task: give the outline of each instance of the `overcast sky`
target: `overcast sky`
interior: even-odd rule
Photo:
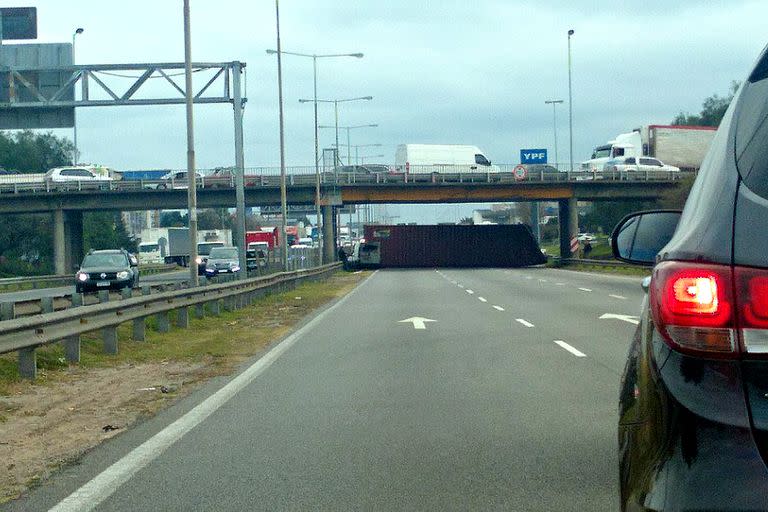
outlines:
[[[492,1],[336,0],[282,1],[281,31],[283,50],[311,53],[364,52],[364,59],[326,59],[319,61],[319,97],[331,99],[371,95],[374,101],[344,104],[340,110],[340,125],[379,124],[378,128],[352,130],[352,144],[382,143],[382,148],[360,148],[361,154],[385,154],[368,160],[392,163],[397,143],[450,143],[478,145],[494,163],[517,163],[520,148],[550,148],[550,162],[554,158],[552,108],[543,101],[555,98],[567,101],[558,107],[559,161],[568,161],[568,114],[567,31],[572,28],[574,162],[588,158],[593,147],[642,124],[668,123],[680,111],[699,112],[702,100],[713,93],[726,94],[732,80],[742,80],[768,40],[765,30],[768,1],[578,0]],[[194,61],[246,61],[248,103],[245,112],[246,167],[279,164],[276,58],[264,52],[276,45],[274,2],[247,0],[192,0],[192,50]],[[86,29],[77,39],[78,63],[183,62],[182,1],[29,0],[0,2],[2,6],[38,6],[39,42],[68,42],[77,26]],[[99,162],[121,169],[182,168],[186,163],[184,107],[91,108],[78,110],[78,134],[82,161]],[[312,165],[314,148],[312,106],[297,101],[312,96],[312,60],[287,56],[283,60],[287,165]],[[229,105],[197,106],[195,124],[197,161],[200,168],[234,164],[232,109]],[[320,124],[333,124],[332,105],[320,105]],[[321,130],[321,147],[333,143],[333,130]]]

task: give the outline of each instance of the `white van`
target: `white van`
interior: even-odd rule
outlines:
[[[499,172],[499,168],[492,163],[477,146],[469,145],[408,144],[401,144],[396,148],[395,164],[398,171],[410,174],[418,174],[464,172]]]

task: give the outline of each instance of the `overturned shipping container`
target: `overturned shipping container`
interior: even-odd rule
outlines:
[[[380,267],[516,267],[543,264],[546,260],[529,228],[523,225],[372,225],[365,227],[365,239],[369,245],[377,247],[377,259]]]

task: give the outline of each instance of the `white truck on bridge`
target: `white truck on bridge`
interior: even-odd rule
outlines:
[[[450,173],[471,172],[499,172],[499,168],[491,162],[477,146],[469,145],[410,144],[402,144],[397,146],[395,158],[395,166],[399,172],[410,174]]]
[[[684,171],[693,171],[699,168],[707,152],[716,131],[716,127],[700,126],[646,125],[627,133],[620,134],[606,145],[598,146],[593,153],[592,158],[581,163],[581,170],[591,172],[601,172],[605,163],[610,159],[620,157],[635,157],[648,156],[677,167]]]

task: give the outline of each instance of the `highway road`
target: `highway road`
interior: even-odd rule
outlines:
[[[43,297],[50,296],[59,297],[66,294],[70,294],[75,293],[74,284],[67,286],[35,289],[0,293],[0,302],[17,302],[22,301],[37,300]],[[164,284],[180,282],[187,280],[189,276],[189,270],[183,270],[140,276],[140,284]],[[74,281],[74,272],[73,274],[73,283]]]
[[[382,270],[373,275],[348,296],[314,318],[235,377],[214,382],[154,418],[102,445],[37,489],[29,497],[0,510],[100,510],[429,510],[604,511],[618,508],[616,429],[618,382],[643,295],[639,279],[533,268],[503,269]]]

